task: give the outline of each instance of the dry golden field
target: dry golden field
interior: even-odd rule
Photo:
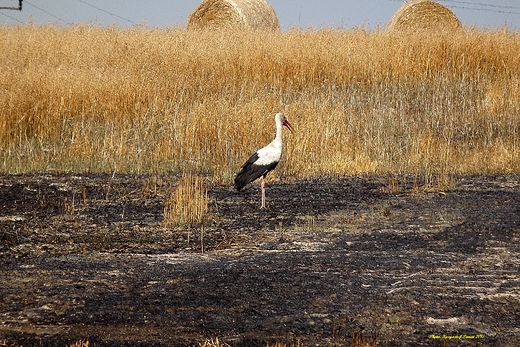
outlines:
[[[520,173],[520,33],[503,30],[489,31],[467,28],[454,34],[399,34],[361,29],[291,30],[283,33],[224,31],[186,31],[181,28],[155,29],[140,27],[129,29],[84,25],[68,26],[0,26],[0,171],[10,173],[39,171],[143,173],[187,172],[209,175],[215,182],[227,184],[252,152],[270,141],[274,135],[274,113],[285,112],[296,130],[295,135],[285,132],[285,157],[272,177],[295,178],[328,175],[389,174],[447,175],[509,173]]]

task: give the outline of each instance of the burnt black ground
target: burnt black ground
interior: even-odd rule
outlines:
[[[205,338],[218,337],[233,346],[265,346],[267,342],[296,343],[299,339],[303,346],[351,346],[352,336],[361,332],[366,342],[376,341],[378,346],[520,346],[520,182],[518,176],[458,177],[450,192],[426,191],[413,177],[397,177],[401,188],[390,193],[387,177],[355,177],[297,180],[289,184],[267,184],[268,210],[259,210],[259,185],[252,185],[240,194],[225,186],[210,187],[210,218],[202,227],[167,227],[162,223],[165,200],[177,182],[176,177],[164,176],[33,174],[28,175],[0,175],[0,345],[66,346],[78,340],[88,340],[91,346],[198,346]]]

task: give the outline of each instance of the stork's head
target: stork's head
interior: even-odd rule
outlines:
[[[282,113],[277,113],[275,117],[275,120],[276,122],[281,124],[286,127],[293,133],[295,132],[292,126],[288,121],[286,116]]]

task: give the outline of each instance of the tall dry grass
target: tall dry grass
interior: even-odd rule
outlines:
[[[506,30],[482,31],[467,28],[453,35],[403,35],[359,29],[343,30],[294,30],[283,33],[215,31],[191,32],[178,28],[166,29],[101,27],[82,25],[67,28],[28,25],[0,27],[0,172],[21,172],[50,170],[84,172],[190,172],[209,175],[217,182],[229,183],[241,165],[254,150],[270,141],[274,135],[274,113],[281,111],[286,113],[298,132],[286,136],[286,154],[273,176],[298,177],[330,175],[405,173],[422,174],[483,174],[520,172],[520,35]]]
[[[184,173],[179,180],[179,184],[175,190],[171,191],[165,205],[164,212],[164,222],[165,226],[182,225],[188,226],[202,224],[208,217],[207,213],[209,200],[207,189],[202,178],[189,174]]]

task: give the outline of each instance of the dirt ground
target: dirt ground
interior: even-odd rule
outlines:
[[[267,210],[259,210],[259,185],[253,184],[240,194],[226,186],[210,187],[210,218],[202,227],[166,227],[163,223],[164,201],[178,180],[172,176],[88,175],[66,174],[34,174],[0,176],[0,346],[65,346],[87,339],[90,346],[198,346],[207,338],[217,338],[232,346],[256,347],[279,342],[301,346],[358,346],[362,335],[365,345],[390,346],[520,346],[520,176],[457,177],[448,192],[428,191],[414,177],[397,177],[398,186],[386,177],[353,177],[300,180],[267,184]]]

